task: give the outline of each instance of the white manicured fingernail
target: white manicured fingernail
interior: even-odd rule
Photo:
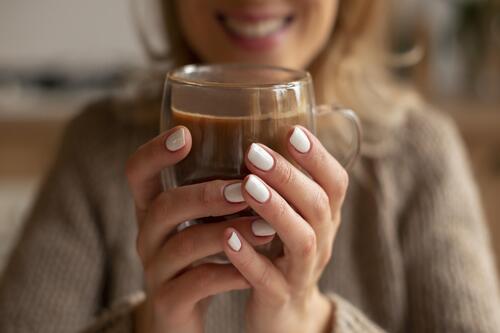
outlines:
[[[237,252],[241,249],[241,245],[242,245],[240,240],[235,232],[232,232],[230,237],[228,240],[228,244],[231,248],[233,250]]]
[[[300,152],[301,153],[306,153],[310,150],[311,144],[306,134],[299,127],[295,127],[295,128],[290,138],[290,142],[296,150]]]
[[[245,184],[245,188],[248,193],[256,200],[262,203],[266,202],[269,198],[270,197],[270,193],[269,191],[265,185],[258,177],[254,175],[250,175],[246,183]]]
[[[183,128],[179,128],[168,137],[165,144],[166,144],[167,149],[172,152],[178,151],[180,149],[185,146],[186,142],[185,141],[185,137]]]
[[[263,148],[259,145],[253,142],[248,153],[248,158],[252,164],[263,171],[267,171],[271,170],[274,164],[274,160],[272,156]]]
[[[224,189],[224,196],[227,201],[231,203],[239,203],[244,202],[244,199],[242,193],[242,183],[235,183],[233,184],[227,185]]]
[[[255,236],[271,236],[275,234],[276,234],[276,232],[272,226],[264,220],[260,219],[253,221],[251,227],[252,231]]]

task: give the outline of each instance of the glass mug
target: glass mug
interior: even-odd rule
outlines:
[[[258,65],[223,64],[225,65],[189,65],[173,70],[167,74],[163,98],[161,118],[161,132],[181,124],[191,131],[192,147],[188,156],[177,164],[162,171],[162,181],[164,190],[181,186],[218,179],[228,180],[244,178],[249,172],[244,163],[244,155],[252,143],[262,143],[282,155],[293,164],[298,167],[288,154],[285,139],[287,131],[294,125],[300,125],[310,130],[347,170],[352,164],[360,152],[360,127],[358,119],[353,111],[330,105],[315,106],[312,79],[308,72],[277,67]],[[176,232],[195,224],[218,222],[243,216],[256,215],[250,208],[239,213],[228,216],[203,218],[182,223],[177,228]],[[271,258],[278,256],[282,250],[282,244],[277,235],[271,243],[255,248],[261,253]],[[222,253],[205,258],[202,262],[228,263],[226,256]]]

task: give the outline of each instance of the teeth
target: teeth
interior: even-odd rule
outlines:
[[[232,32],[238,35],[248,38],[260,38],[265,37],[274,33],[283,27],[286,22],[285,18],[272,19],[264,20],[257,22],[245,22],[237,20],[231,18],[227,18],[225,22],[226,27]]]

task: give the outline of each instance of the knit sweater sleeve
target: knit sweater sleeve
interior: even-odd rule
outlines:
[[[331,333],[383,333],[386,332],[370,319],[361,311],[354,306],[349,302],[340,296],[334,293],[329,293],[329,297],[333,305],[332,329]]]
[[[460,137],[452,123],[446,119],[437,116],[431,121],[415,121],[409,131],[418,134],[411,137],[408,147],[409,156],[415,157],[407,168],[413,170],[414,191],[408,198],[408,203],[401,218],[400,235],[402,255],[405,266],[408,306],[405,332],[497,332],[500,325],[500,307],[496,272],[488,233],[484,221],[478,193],[471,174]]]
[[[81,148],[88,140],[88,126],[85,114],[72,121],[67,128],[57,157],[37,196],[34,206],[27,220],[19,242],[14,250],[0,283],[0,332],[74,332],[82,330],[95,320],[101,310],[105,292],[106,252],[101,230],[100,217],[92,198],[92,181],[91,173],[83,160],[88,157]],[[130,323],[130,316],[122,321]]]
[[[80,166],[75,135],[81,135],[76,122],[72,122],[66,131],[58,157],[40,191],[30,215],[27,220],[21,237],[6,269],[0,288],[0,332],[69,332],[82,328],[97,311],[103,284],[104,262],[104,254],[96,218],[90,204],[85,183],[86,177]]]

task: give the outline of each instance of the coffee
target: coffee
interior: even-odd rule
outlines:
[[[190,113],[172,108],[170,123],[172,127],[182,125],[188,128],[192,137],[192,148],[187,157],[173,167],[173,174],[175,185],[180,186],[216,179],[242,179],[249,173],[244,162],[244,155],[251,144],[255,142],[264,144],[289,159],[286,144],[286,134],[291,125],[299,124],[308,127],[310,119],[307,113],[290,112],[286,113],[254,116],[215,116]]]
[[[350,121],[346,126],[339,126],[348,129],[346,139],[349,154],[344,161],[350,162],[358,155],[360,138],[358,122],[351,112],[340,110],[332,106],[316,106],[312,80],[308,72],[269,66],[237,64],[222,64],[218,65],[189,65],[173,70],[167,74],[162,109],[161,130],[165,131],[179,125],[189,128],[193,142],[191,150],[182,161],[162,171],[163,188],[167,190],[178,187],[218,179],[243,179],[249,172],[245,165],[245,154],[252,143],[262,143],[282,155],[293,164],[287,149],[286,135],[289,128],[294,125],[302,125],[316,135],[316,127],[325,125],[329,129],[333,114],[339,114]],[[184,221],[178,226],[177,231],[198,223],[215,222],[256,213],[249,209],[233,215]],[[261,249],[268,257],[275,257],[282,248],[277,236],[270,246]],[[203,262],[229,262],[223,253],[207,258]],[[327,137],[330,142],[332,132],[328,129]]]

